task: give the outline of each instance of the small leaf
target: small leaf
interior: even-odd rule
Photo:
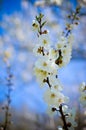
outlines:
[[[40,17],[41,20],[44,16],[44,15],[40,13],[39,17]]]
[[[39,17],[37,15],[36,18],[37,22],[39,19]]]
[[[47,21],[43,22],[41,26],[43,27],[46,23],[46,22]]]

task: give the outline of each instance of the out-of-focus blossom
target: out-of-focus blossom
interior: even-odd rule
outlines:
[[[75,120],[76,114],[76,110],[74,109],[68,109],[67,111],[68,117],[67,115],[66,120],[69,125],[68,129],[70,130],[74,130],[75,127],[77,127],[77,124]]]
[[[80,99],[79,99],[81,104],[82,104],[83,107],[86,107],[86,83],[85,82],[81,82],[83,83],[81,84],[79,89],[80,91]]]
[[[53,5],[61,6],[61,5],[63,1],[64,0],[45,0],[39,1],[39,0],[35,2],[35,6],[40,6]]]
[[[85,7],[86,5],[86,0],[79,0],[77,1],[81,4],[80,5]]]
[[[85,82],[81,82],[83,83],[81,84],[79,90],[80,88],[80,92],[84,92],[86,90],[86,86]]]
[[[83,92],[82,94],[81,92],[80,101],[84,108],[85,106],[86,108],[86,92]]]
[[[32,29],[31,24],[32,20],[29,19],[30,15],[32,17],[31,13],[33,9],[31,8],[31,4],[27,2],[23,1],[22,5],[21,9],[22,8],[21,12],[14,12],[14,13],[10,15],[4,14],[1,22],[0,23],[1,27],[3,31],[3,35],[0,36],[0,58],[1,56],[6,63],[9,59],[9,64],[13,65],[14,63],[15,65],[15,69],[17,69],[16,74],[16,75],[24,80],[21,81],[27,82],[32,80],[32,69],[34,62],[33,64],[34,59],[32,55],[32,50],[34,43],[33,45],[34,40],[33,37],[33,33],[31,31]],[[27,12],[29,13],[25,13],[26,7],[28,11],[29,10],[31,10]],[[29,78],[26,79],[26,75],[28,75]],[[36,13],[36,9],[35,11],[34,15]],[[20,66],[19,68],[18,70],[18,66]],[[26,67],[29,66],[31,67]],[[24,18],[23,16],[24,14]],[[29,14],[29,18],[28,16]],[[24,70],[23,68],[24,66]]]

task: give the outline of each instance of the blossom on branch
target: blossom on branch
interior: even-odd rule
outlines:
[[[61,116],[62,122],[63,120],[63,125],[62,129],[67,130],[73,130],[77,125],[75,121],[75,112],[71,110],[69,110],[66,106],[66,110],[64,107],[64,104],[67,104],[69,100],[69,98],[62,93],[63,89],[63,87],[60,82],[59,79],[58,74],[58,70],[63,67],[67,65],[70,61],[72,53],[72,33],[71,35],[72,28],[69,28],[75,24],[74,20],[76,21],[77,16],[79,11],[79,8],[77,8],[75,13],[73,17],[72,15],[72,23],[68,25],[66,25],[66,32],[60,33],[62,34],[58,39],[58,40],[57,44],[53,45],[50,41],[48,32],[47,30],[43,30],[43,28],[46,22],[42,22],[42,20],[44,16],[43,14],[39,14],[39,16],[36,16],[36,22],[32,25],[34,29],[36,24],[37,26],[37,30],[38,42],[36,46],[35,46],[33,51],[34,53],[37,57],[37,61],[36,61],[34,69],[37,79],[41,86],[45,86],[47,85],[48,87],[45,92],[44,95],[44,99],[47,104],[49,109],[49,113],[53,114],[57,112],[59,112]]]

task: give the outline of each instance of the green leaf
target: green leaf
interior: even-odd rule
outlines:
[[[42,28],[46,23],[46,22],[45,20],[42,24]]]

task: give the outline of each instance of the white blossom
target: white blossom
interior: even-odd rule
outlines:
[[[43,56],[43,50],[44,48],[40,45],[38,44],[37,43],[33,49],[33,53],[36,54],[34,55],[39,57]]]
[[[47,106],[47,114],[51,117],[55,116],[57,113],[58,112],[53,110],[53,106],[52,105],[48,105],[50,106]]]
[[[65,130],[60,126],[56,127],[59,129],[57,130]]]
[[[56,91],[62,91],[63,89],[63,87],[60,81],[56,76],[57,76],[57,72],[56,74],[52,75],[54,74],[49,75],[49,80],[52,87],[52,89],[54,89]]]
[[[48,74],[47,71],[45,71],[36,67],[34,68],[34,72],[36,76],[37,80],[40,84],[40,86],[44,86],[44,82],[43,82],[46,77],[47,79]]]
[[[58,50],[56,50],[52,48],[50,48],[49,52],[49,56],[51,59],[55,59],[56,61],[56,58],[60,57],[59,56]]]
[[[80,97],[80,101],[84,108],[85,106],[86,108],[86,92],[82,92],[84,93],[81,93]]]
[[[38,59],[36,63],[35,62],[35,66],[39,68],[40,69],[41,69],[50,73],[52,73],[55,72],[53,73],[57,72],[58,66],[54,63],[56,62],[52,62],[54,61],[48,59],[48,56],[44,56],[43,58]]]
[[[49,37],[49,35],[47,34],[42,34],[44,35],[40,35],[38,39],[39,42],[37,43],[39,44],[46,49],[50,48],[51,43]]]
[[[80,91],[81,92],[82,92],[86,90],[86,86],[85,82],[81,82],[83,83],[81,84],[79,89]]]
[[[67,102],[68,102],[68,98],[63,95],[63,94],[58,91],[55,91],[55,90],[51,88],[52,89],[47,89],[47,90],[44,94],[44,98],[45,102],[49,105],[51,105],[58,108],[60,104]]]
[[[80,99],[79,97],[80,103],[84,106],[82,107],[86,107],[86,83],[85,82],[81,82],[83,83],[81,84],[79,89],[80,91]]]
[[[65,45],[65,42],[62,41],[62,43],[58,43],[57,45],[57,49],[59,53],[59,57],[57,59],[57,63],[59,66],[60,67],[66,66],[69,62],[71,58],[72,49],[70,44],[67,44],[67,40]]]

